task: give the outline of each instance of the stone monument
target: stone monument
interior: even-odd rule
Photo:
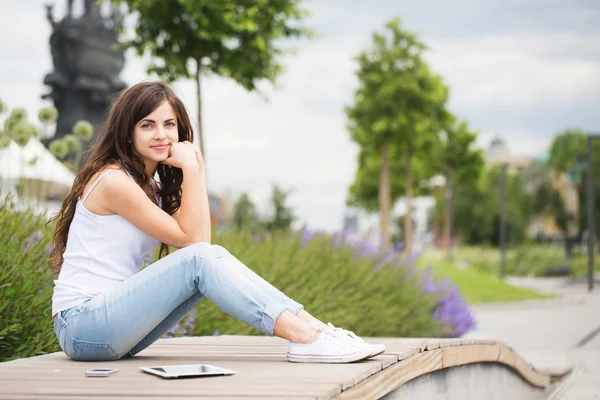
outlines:
[[[44,84],[50,86],[51,91],[41,97],[52,99],[59,113],[55,138],[60,138],[72,132],[73,125],[80,120],[88,120],[95,128],[95,133],[91,143],[95,141],[99,125],[104,121],[108,106],[118,92],[127,86],[119,77],[125,62],[123,49],[114,49],[118,41],[119,20],[116,9],[110,5],[109,15],[104,16],[96,0],[79,0],[84,2],[84,14],[76,18],[73,14],[73,0],[67,0],[67,13],[59,23],[54,19],[53,10],[54,5],[46,5],[47,18],[53,29],[50,39],[50,45],[54,70],[45,76]]]

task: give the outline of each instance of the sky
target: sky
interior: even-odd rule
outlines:
[[[347,193],[355,174],[358,150],[347,133],[344,107],[351,104],[357,86],[355,57],[369,46],[373,31],[381,31],[388,20],[399,16],[405,29],[415,32],[429,47],[427,57],[433,70],[441,75],[450,89],[449,109],[479,132],[478,145],[485,148],[495,136],[503,138],[512,154],[533,156],[546,150],[554,135],[568,127],[600,132],[600,23],[600,3],[596,0],[422,0],[418,2],[405,0],[308,0],[303,4],[312,13],[306,23],[320,35],[318,39],[293,42],[296,54],[283,58],[285,71],[275,87],[265,86],[266,100],[259,95],[247,92],[233,82],[214,76],[203,78],[204,127],[209,190],[234,196],[247,191],[263,212],[267,212],[268,199],[273,183],[291,191],[289,200],[300,225],[305,223],[311,228],[333,231],[341,229]],[[0,99],[10,107],[23,106],[34,117],[41,106],[51,105],[39,97],[49,90],[42,84],[44,76],[51,71],[52,63],[48,41],[51,29],[45,17],[44,0],[0,1]],[[145,73],[146,61],[129,52],[121,78],[129,85],[152,78]],[[192,81],[180,81],[173,85],[195,120],[195,87]],[[56,0],[55,17],[62,18],[66,2]]]

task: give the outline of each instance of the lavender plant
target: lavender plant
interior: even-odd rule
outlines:
[[[444,336],[453,337],[461,337],[475,327],[476,321],[464,297],[460,292],[457,285],[446,278],[441,279],[438,275],[433,273],[430,264],[420,275],[422,280],[421,289],[424,295],[437,297],[438,301],[432,311],[433,319],[441,322],[449,329]],[[332,247],[337,248],[344,246],[351,248],[355,257],[376,260],[373,269],[377,270],[386,265],[391,263],[407,270],[409,276],[414,275],[418,272],[415,268],[420,255],[419,251],[407,254],[402,254],[403,243],[399,242],[386,252],[382,250],[381,245],[377,246],[368,241],[358,240],[351,240],[346,231],[332,235]],[[302,247],[306,247],[310,240],[315,234],[306,228],[302,233]]]

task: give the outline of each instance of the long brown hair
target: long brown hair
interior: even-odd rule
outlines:
[[[74,216],[76,205],[86,185],[94,174],[106,166],[115,163],[121,164],[144,190],[148,187],[149,181],[142,158],[136,153],[131,142],[135,124],[152,112],[165,100],[169,102],[177,116],[178,136],[180,141],[193,141],[193,132],[189,117],[184,105],[168,85],[160,82],[143,82],[123,91],[112,103],[107,119],[101,127],[98,139],[91,148],[83,165],[76,177],[70,192],[63,202],[60,212],[51,218],[49,223],[56,222],[54,237],[54,246],[48,263],[55,273],[59,273],[64,260],[63,255],[66,248],[69,228]],[[160,180],[158,193],[162,200],[162,209],[171,215],[179,209],[181,201],[181,186],[183,179],[182,170],[174,167],[170,168],[160,162],[157,169]],[[163,243],[160,250],[160,257],[168,254],[168,247]],[[149,196],[154,201],[154,196]]]

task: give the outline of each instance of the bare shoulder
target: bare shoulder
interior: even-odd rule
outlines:
[[[89,191],[91,189],[95,182],[97,182],[101,175],[106,172],[110,170],[119,170],[124,172],[124,171],[121,165],[117,164],[109,164],[100,169],[92,175],[86,183],[83,191],[83,195]],[[97,183],[100,184],[100,182]]]
[[[141,190],[138,185],[129,177],[121,166],[117,164],[111,164],[102,168],[93,175],[87,183],[82,196],[85,201],[85,207],[92,212],[101,215],[109,215],[115,213],[113,205],[115,201],[120,201],[123,195],[136,197],[140,195],[136,189]],[[116,172],[106,173],[110,171],[118,171]]]
[[[117,170],[118,172],[106,174],[99,183],[98,186],[101,187],[101,191],[110,198],[114,198],[113,196],[121,197],[124,194],[139,193],[137,192],[144,194],[141,188],[133,179],[132,180],[122,168],[105,168],[99,173],[101,174],[109,170]]]

